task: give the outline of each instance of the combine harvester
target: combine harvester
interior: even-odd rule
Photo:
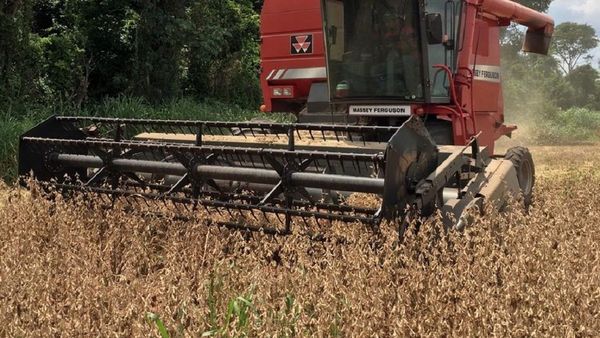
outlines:
[[[201,208],[224,217],[220,225],[283,234],[323,221],[361,222],[375,227],[385,220],[404,220],[409,216],[429,217],[440,210],[448,227],[461,227],[469,210],[489,202],[500,209],[508,195],[520,193],[529,204],[534,183],[534,166],[530,152],[522,147],[510,149],[505,156],[494,155],[494,143],[503,136],[510,136],[517,127],[504,124],[500,58],[500,29],[514,22],[528,27],[523,50],[547,55],[554,27],[553,18],[508,0],[302,0],[266,0],[262,13],[261,81],[264,97],[263,112],[293,112],[298,118],[297,123],[176,121],[54,116],[20,137],[20,174],[51,184],[64,193],[74,191],[100,194],[104,199],[172,203],[193,213]]]

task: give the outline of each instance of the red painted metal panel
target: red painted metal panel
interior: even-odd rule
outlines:
[[[270,89],[271,85],[294,85],[296,90],[294,101],[306,101],[312,83],[326,81],[323,77],[296,79],[268,79],[270,75],[291,69],[308,69],[325,67],[325,50],[323,32],[323,22],[322,18],[320,0],[265,0],[261,16],[261,71],[260,78],[264,101],[264,111],[276,111],[285,110],[295,112],[302,106],[295,104],[285,105],[286,100],[281,98],[274,98]],[[297,54],[292,54],[292,36],[303,36],[311,34],[311,53]]]
[[[550,29],[550,34],[553,30],[554,24],[554,19],[550,16],[544,13],[541,13],[522,5],[509,0],[480,0],[482,10],[487,13],[494,15],[500,18],[507,19],[533,29],[539,30],[544,29]]]

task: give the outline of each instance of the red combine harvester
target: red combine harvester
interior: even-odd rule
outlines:
[[[504,125],[500,59],[500,28],[516,22],[529,27],[523,51],[547,54],[555,23],[551,17],[507,0],[427,1],[426,5],[421,1],[326,1],[316,0],[296,1],[265,1],[262,16],[261,81],[265,104],[261,110],[269,112],[293,112],[299,114],[300,122],[355,123],[370,125],[399,126],[411,115],[423,117],[434,138],[442,144],[464,145],[480,132],[479,143],[493,153],[494,142],[502,136],[511,134],[517,127]],[[397,109],[373,111],[376,106],[389,106]]]
[[[20,147],[20,173],[51,183],[61,191],[84,191],[116,199],[163,201],[198,207],[227,216],[219,225],[256,229],[285,235],[298,228],[312,228],[310,219],[364,223],[376,226],[383,220],[404,220],[409,216],[429,216],[440,210],[448,227],[463,227],[468,210],[487,202],[501,208],[507,195],[522,194],[526,203],[530,203],[534,184],[534,165],[528,149],[511,148],[505,156],[494,155],[494,143],[503,136],[509,136],[517,128],[504,122],[500,59],[500,29],[514,22],[528,27],[523,51],[547,54],[555,24],[551,17],[507,0],[265,0],[261,21],[261,81],[264,97],[263,112],[295,112],[298,123],[178,121],[69,117],[55,116],[22,136]],[[378,206],[360,204],[371,194]],[[274,219],[282,224],[273,227]]]

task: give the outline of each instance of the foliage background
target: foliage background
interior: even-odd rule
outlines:
[[[46,104],[67,103],[79,107],[88,102],[122,95],[140,97],[152,103],[164,102],[183,95],[218,98],[235,104],[256,105],[259,99],[259,91],[257,83],[260,2],[249,0],[208,0],[196,1],[118,0],[96,1],[62,0],[14,0],[0,2],[0,90],[4,103],[37,102]]]

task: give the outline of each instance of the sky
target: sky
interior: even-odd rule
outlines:
[[[589,24],[595,28],[598,36],[600,36],[600,0],[554,0],[549,11],[550,15],[554,17],[557,24],[568,21],[573,22]],[[598,63],[600,62],[600,48],[597,48],[594,52],[595,57],[594,66],[599,67]]]

